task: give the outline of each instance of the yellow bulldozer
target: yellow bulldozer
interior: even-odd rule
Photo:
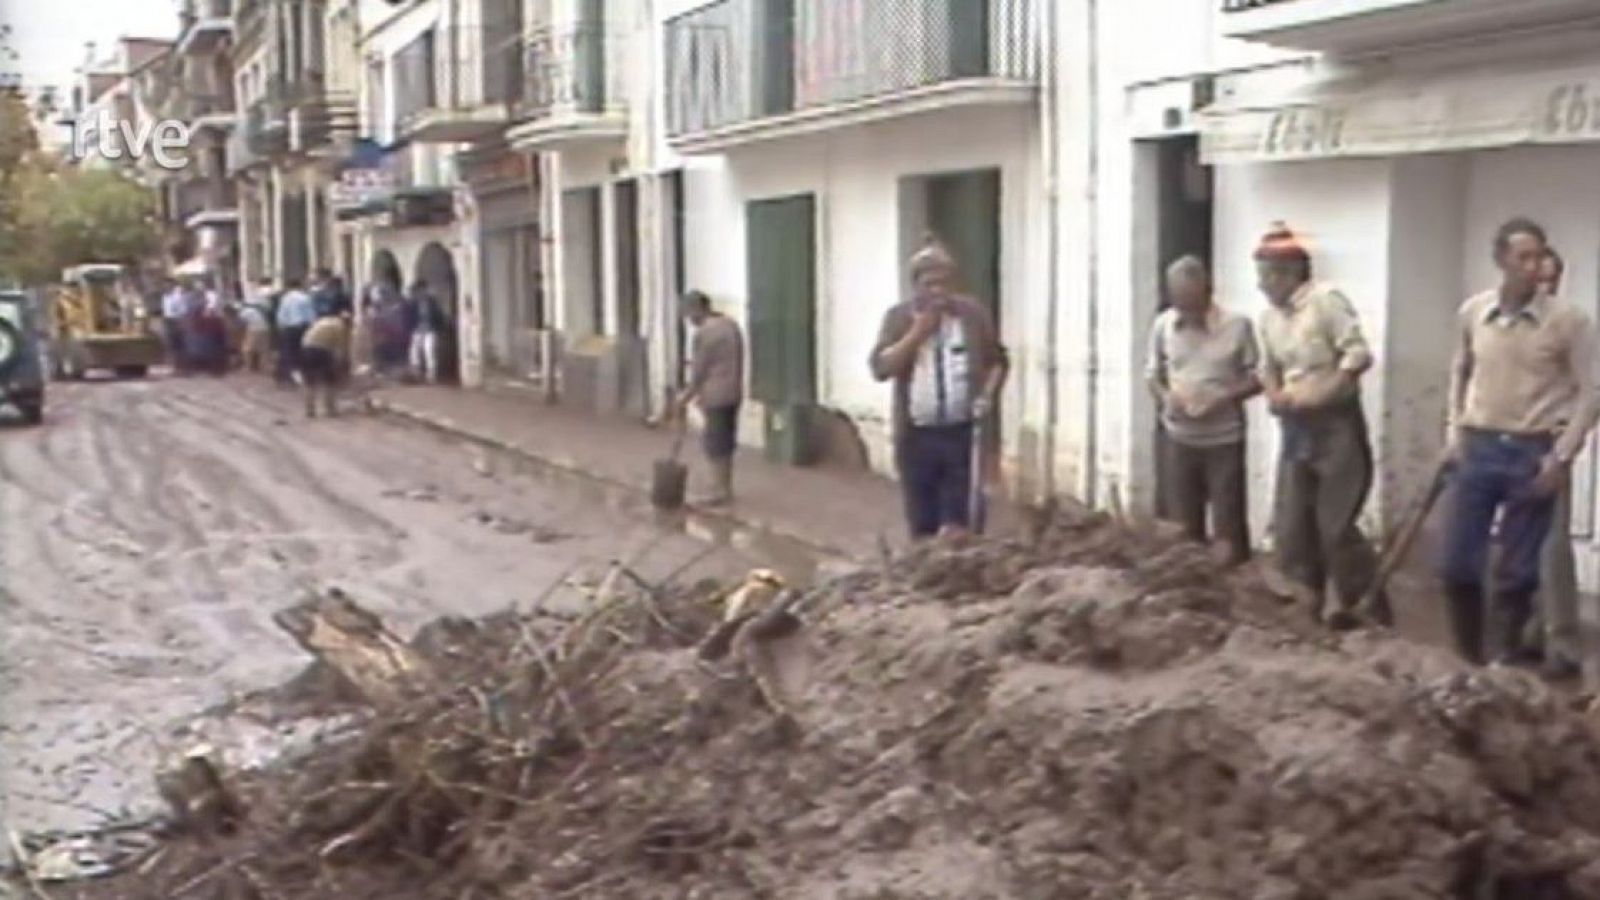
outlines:
[[[146,306],[129,284],[124,267],[116,264],[85,264],[64,270],[61,286],[54,291],[49,306],[49,328],[51,368],[56,377],[78,379],[95,370],[110,370],[120,377],[142,377],[165,358],[164,344],[154,330]]]

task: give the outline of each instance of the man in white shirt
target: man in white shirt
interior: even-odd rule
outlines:
[[[183,323],[187,312],[186,295],[181,285],[174,280],[167,278],[161,300],[162,310],[162,325],[169,361],[175,370],[183,372],[188,370],[188,354],[183,341]]]

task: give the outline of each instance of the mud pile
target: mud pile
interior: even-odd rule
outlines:
[[[137,879],[108,886],[111,896],[531,898],[1174,898],[1473,898],[1600,898],[1600,744],[1587,719],[1532,679],[1511,672],[1466,670],[1441,653],[1379,635],[1326,636],[1246,571],[1223,577],[1201,549],[1080,514],[1031,541],[938,544],[832,582],[804,599],[802,633],[786,640],[784,675],[798,677],[790,715],[777,715],[737,658],[707,664],[693,648],[718,617],[709,588],[621,592],[576,621],[513,618],[438,626],[419,642],[441,677],[435,694],[374,715],[361,738],[243,786],[249,815],[233,836],[192,838]]]

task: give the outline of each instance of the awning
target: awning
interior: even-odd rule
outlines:
[[[1365,157],[1481,149],[1526,144],[1559,144],[1600,141],[1600,60],[1583,64],[1532,71],[1480,70],[1420,75],[1396,75],[1357,89],[1322,86],[1279,97],[1245,96],[1201,114],[1202,156],[1207,163],[1220,164],[1346,157]]]

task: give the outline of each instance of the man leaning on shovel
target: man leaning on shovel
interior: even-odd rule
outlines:
[[[1549,246],[1542,227],[1519,217],[1500,226],[1492,246],[1502,283],[1467,300],[1460,307],[1450,393],[1447,455],[1456,465],[1454,508],[1448,522],[1441,568],[1456,645],[1463,658],[1480,663],[1487,660],[1486,621],[1493,625],[1494,661],[1513,664],[1530,662],[1519,639],[1532,611],[1532,602],[1540,580],[1540,554],[1551,528],[1557,497],[1567,484],[1571,467],[1600,411],[1595,384],[1596,336],[1592,319],[1575,304],[1548,294],[1540,287],[1540,269]],[[1484,585],[1491,531],[1498,513],[1500,551],[1490,598]]]
[[[694,328],[691,350],[691,372],[688,384],[677,399],[675,412],[680,428],[686,424],[688,407],[693,402],[700,407],[704,420],[702,443],[711,476],[712,490],[701,502],[716,507],[733,501],[733,467],[737,444],[737,428],[744,387],[744,338],[738,323],[713,309],[709,297],[701,291],[687,292],[682,301],[683,316]]]
[[[994,445],[995,429],[983,427],[993,414],[994,400],[1008,371],[1008,359],[989,312],[980,302],[956,292],[957,267],[948,252],[932,238],[909,261],[913,298],[887,310],[869,362],[875,379],[893,382],[892,409],[893,444],[911,537],[918,540],[943,532],[972,530],[981,521],[982,509],[972,509],[974,478],[985,477],[984,459],[975,459]]]

